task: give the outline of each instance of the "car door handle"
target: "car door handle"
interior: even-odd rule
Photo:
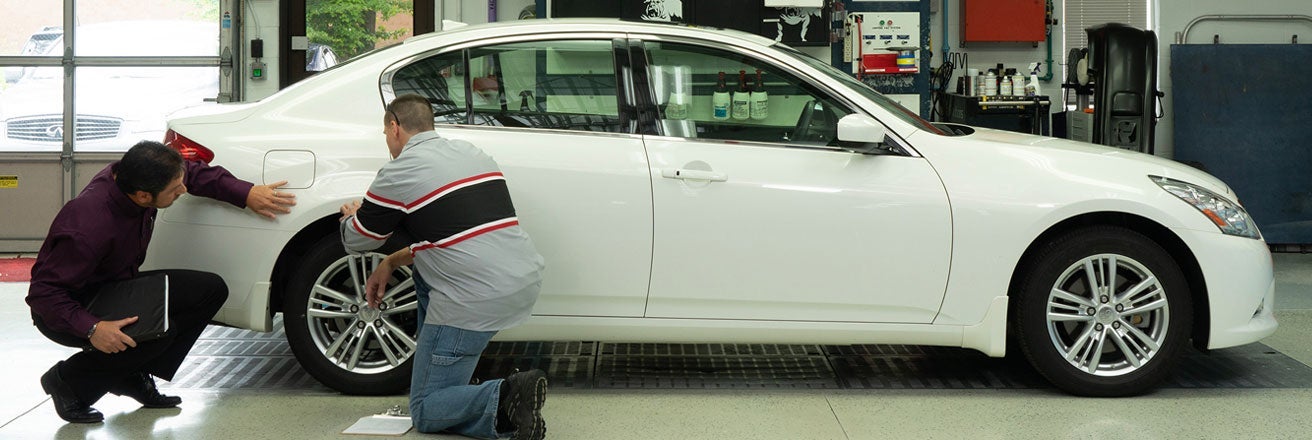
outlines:
[[[675,179],[694,180],[717,182],[727,181],[727,174],[710,171],[683,169],[662,169],[662,177]]]

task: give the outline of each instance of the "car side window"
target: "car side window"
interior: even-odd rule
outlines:
[[[413,63],[398,70],[392,78],[392,87],[396,96],[413,93],[425,96],[433,107],[435,124],[468,124],[468,104],[465,98],[465,69],[462,51],[433,56]]]
[[[779,143],[794,145],[832,146],[837,144],[837,120],[853,111],[826,95],[813,85],[770,64],[747,55],[714,48],[670,42],[643,42],[649,68],[649,82],[659,109],[660,123],[664,135],[690,138]]]
[[[487,119],[498,125],[579,131],[620,132],[626,130],[620,123],[614,58],[611,40],[556,40],[518,43],[473,49],[470,53],[470,68],[474,98],[472,105],[475,116]]]
[[[612,44],[610,40],[553,40],[490,46],[433,56],[404,67],[393,76],[393,88],[396,94],[415,93],[428,97],[433,106],[436,124],[463,124],[604,132],[622,132],[628,129],[620,121]],[[467,54],[469,59],[466,66],[463,57]]]

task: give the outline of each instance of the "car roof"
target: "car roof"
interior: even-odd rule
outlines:
[[[737,30],[675,23],[668,23],[599,18],[553,18],[496,22],[463,26],[432,33],[418,35],[405,40],[406,44],[419,42],[434,38],[445,38],[467,34],[473,36],[487,33],[491,31],[520,33],[573,31],[584,32],[592,31],[649,33],[662,35],[720,39],[730,38],[757,45],[768,46],[776,44],[774,40],[758,35]]]

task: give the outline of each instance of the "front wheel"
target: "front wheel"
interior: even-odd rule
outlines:
[[[1193,312],[1188,284],[1175,260],[1155,242],[1136,232],[1117,227],[1090,227],[1067,233],[1045,244],[1029,265],[1016,298],[1017,338],[1026,357],[1035,368],[1055,386],[1073,394],[1091,396],[1120,396],[1140,394],[1152,388],[1169,374],[1189,340]]]
[[[418,304],[410,267],[402,267],[395,269],[380,308],[367,307],[363,285],[386,254],[374,252],[348,256],[335,234],[322,239],[311,248],[294,272],[283,301],[284,325],[290,346],[302,367],[323,384],[346,394],[371,395],[398,394],[408,387],[419,326],[416,321]],[[389,252],[401,247],[390,243],[380,249]]]

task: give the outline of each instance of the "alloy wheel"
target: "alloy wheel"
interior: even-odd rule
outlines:
[[[1166,341],[1170,315],[1170,306],[1161,281],[1144,265],[1127,256],[1114,254],[1100,254],[1087,257],[1071,265],[1058,277],[1047,298],[1046,313],[1048,332],[1052,343],[1066,362],[1078,369],[1097,376],[1119,376],[1136,371],[1152,360]]]
[[[379,308],[369,307],[365,298],[365,282],[386,255],[371,253],[347,255],[330,264],[315,281],[309,296],[306,318],[310,336],[322,356],[344,369],[359,374],[374,374],[398,368],[414,354],[418,330],[415,313],[418,305],[411,269],[407,266],[395,269]]]

